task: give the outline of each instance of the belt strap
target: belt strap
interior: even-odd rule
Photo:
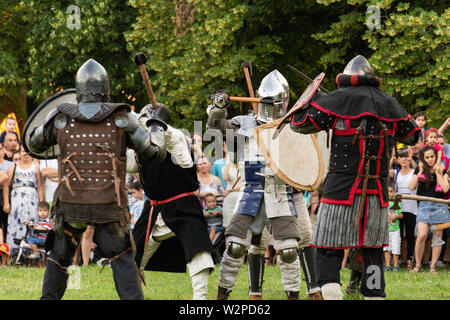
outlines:
[[[158,201],[153,200],[149,199],[148,200],[151,206],[149,214],[149,218],[147,228],[146,234],[144,251],[147,250],[147,246],[150,233],[152,217],[153,213],[154,206],[160,205],[162,204],[166,204],[173,201],[183,197],[189,196],[195,194],[192,192],[185,192],[187,193],[182,193],[173,197],[164,200]]]

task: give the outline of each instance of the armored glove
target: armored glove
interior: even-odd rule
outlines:
[[[225,119],[227,115],[227,113],[226,109],[230,103],[229,96],[230,96],[228,92],[222,91],[217,91],[207,97],[212,100],[212,104],[208,105],[207,112],[208,116],[212,119]]]
[[[170,111],[167,107],[167,106],[161,103],[158,103],[158,105],[157,109],[152,110],[151,114],[146,122],[147,127],[151,127],[151,124],[156,124],[161,126],[164,130],[164,131],[167,130],[167,124],[170,120],[171,114],[170,116]],[[150,110],[152,109],[152,105],[151,104],[144,107]]]
[[[228,106],[230,103],[229,97],[230,95],[228,92],[219,90],[210,95],[209,94],[209,98],[213,100],[213,104],[217,107],[222,109],[228,107]]]

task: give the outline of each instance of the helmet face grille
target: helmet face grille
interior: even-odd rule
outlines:
[[[283,117],[286,112],[289,99],[289,85],[287,81],[283,75],[277,70],[274,70],[263,78],[259,87],[256,92],[256,96],[263,98],[269,97],[275,100],[275,105],[270,105],[262,103],[258,103],[258,109],[257,120],[264,122],[269,122],[277,119]]]
[[[345,68],[343,72],[343,74],[348,75],[356,75],[373,77],[373,70],[371,66],[367,60],[362,56],[358,55],[349,62]]]
[[[92,59],[90,59],[81,66],[77,73],[76,78],[77,100],[79,102],[105,102],[109,101],[110,87],[110,83],[108,74],[104,67],[96,61]]]

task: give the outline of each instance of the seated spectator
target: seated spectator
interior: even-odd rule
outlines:
[[[207,222],[208,227],[208,231],[210,236],[211,241],[213,241],[215,234],[223,231],[222,222],[223,224],[222,212],[222,208],[217,205],[216,195],[210,193],[206,195],[205,194],[204,199],[206,207],[204,208],[203,213]]]
[[[31,259],[39,259],[40,257],[39,250],[38,246],[43,246],[49,231],[53,229],[53,225],[52,221],[48,218],[50,207],[47,202],[43,201],[38,204],[38,214],[39,218],[35,224],[33,221],[24,220],[23,224],[27,224],[31,228],[33,232],[33,236],[27,239],[26,241],[31,247],[34,253],[28,257]]]

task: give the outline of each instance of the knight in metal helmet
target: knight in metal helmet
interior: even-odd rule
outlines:
[[[256,96],[261,98],[268,97],[273,99],[273,104],[267,104],[263,102],[258,103],[258,110],[256,119],[261,122],[270,122],[280,118],[286,114],[289,98],[289,86],[287,81],[283,75],[277,70],[273,70],[272,72],[265,76],[261,82],[259,87],[256,92]]]
[[[221,129],[222,133],[227,135],[227,152],[236,153],[240,176],[243,188],[239,191],[231,220],[226,228],[229,245],[222,257],[218,285],[219,285],[217,299],[227,299],[234,287],[238,274],[243,262],[243,256],[247,250],[249,254],[250,294],[250,299],[261,299],[265,259],[264,254],[269,244],[264,230],[272,230],[274,238],[274,247],[279,253],[281,260],[280,267],[284,286],[288,299],[298,299],[300,283],[300,264],[297,252],[298,241],[300,237],[296,219],[297,213],[293,199],[292,188],[275,175],[267,165],[257,145],[254,129],[260,125],[278,118],[285,114],[289,97],[287,80],[275,69],[263,79],[257,93],[259,97],[266,98],[269,104],[259,103],[257,115],[252,114],[236,116],[230,120],[226,119],[229,102],[227,92],[216,92],[212,95],[213,103],[207,109],[208,118],[207,127]],[[233,138],[238,142],[228,140],[230,129],[235,133]],[[273,190],[284,190],[279,192]]]
[[[28,121],[24,131],[25,138],[24,145],[33,156],[40,158],[58,158],[60,183],[56,191],[52,215],[55,225],[55,230],[47,236],[46,251],[50,251],[47,261],[41,299],[61,299],[65,292],[68,275],[67,268],[71,263],[83,233],[88,224],[96,226],[95,240],[111,263],[116,289],[121,299],[143,299],[138,270],[133,255],[134,241],[129,229],[129,216],[127,191],[124,184],[126,167],[126,148],[134,149],[141,158],[157,162],[163,161],[167,153],[161,143],[164,130],[162,124],[152,123],[153,129],[149,134],[146,126],[141,126],[136,116],[132,114],[130,106],[123,103],[109,103],[109,78],[105,68],[91,58],[81,66],[76,75],[76,103],[72,97],[75,93],[69,89],[46,100]]]
[[[323,193],[311,239],[311,245],[317,248],[317,266],[319,277],[318,281],[324,299],[343,299],[340,281],[340,270],[344,252],[335,248],[360,248],[363,262],[362,269],[361,293],[368,299],[381,299],[386,296],[383,269],[383,246],[389,242],[388,208],[389,204],[388,185],[389,162],[397,140],[407,144],[415,144],[420,134],[420,130],[408,114],[395,99],[381,90],[381,80],[373,75],[373,71],[367,60],[362,56],[358,55],[349,62],[342,73],[337,76],[336,81],[338,89],[326,95],[316,95],[303,106],[292,114],[290,127],[293,131],[303,134],[311,134],[323,131],[333,130],[328,174],[322,188]],[[369,267],[380,271],[377,277],[378,286],[369,286],[371,272]]]
[[[358,55],[349,62],[345,68],[343,72],[344,75],[355,75],[373,77],[373,70],[370,64],[362,55]]]

